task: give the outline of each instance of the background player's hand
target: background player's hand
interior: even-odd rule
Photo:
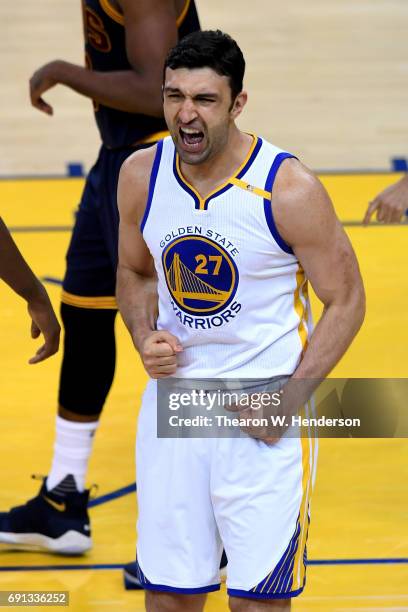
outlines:
[[[35,72],[30,79],[29,83],[31,104],[39,110],[49,115],[53,115],[53,108],[42,98],[42,94],[50,89],[58,83],[58,79],[56,77],[56,68],[58,64],[58,60],[57,60],[44,65]]]
[[[162,378],[175,374],[177,367],[177,356],[183,349],[178,339],[169,332],[163,330],[153,332],[145,339],[142,345],[140,353],[145,368],[150,377],[155,379]]]
[[[45,289],[40,299],[37,298],[28,302],[28,311],[32,320],[31,329],[31,337],[35,339],[41,334],[43,334],[45,342],[37,351],[35,355],[29,360],[29,364],[36,364],[46,359],[56,353],[59,347],[60,331],[60,327]]]
[[[400,222],[403,215],[408,208],[408,174],[396,183],[388,187],[377,196],[369,205],[363,221],[365,225],[369,223],[372,216],[376,211],[376,217],[379,222],[390,223],[396,223]]]

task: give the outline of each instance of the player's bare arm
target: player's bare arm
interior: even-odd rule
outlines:
[[[317,178],[296,160],[286,160],[278,174],[273,190],[273,211],[278,230],[286,242],[291,246],[306,274],[316,294],[324,306],[323,314],[314,331],[300,364],[294,374],[293,378],[323,378],[330,372],[346,351],[363,322],[365,311],[365,294],[357,260],[349,240],[341,224],[335,214],[330,198]]]
[[[363,222],[366,226],[370,221],[372,216],[376,213],[377,222],[390,223],[399,223],[408,209],[408,173],[397,182],[388,187],[378,194],[370,203],[364,217]]]
[[[31,326],[31,338],[37,338],[40,334],[44,334],[44,343],[29,361],[30,365],[44,360],[57,352],[59,347],[60,327],[47,293],[44,287],[29,267],[13,240],[3,221],[0,217],[0,277],[10,288],[27,302],[27,308],[32,321]]]
[[[109,107],[128,112],[162,116],[161,84],[162,78],[162,68],[167,51],[177,42],[176,10],[174,0],[120,0],[119,4],[124,20],[127,55],[133,70],[113,71],[109,72],[93,71],[87,68],[58,59],[46,64],[37,70],[30,79],[30,97],[33,106],[49,115],[53,115],[53,108],[42,97],[44,93],[57,84],[65,85],[79,93]]]
[[[300,363],[285,387],[280,406],[282,414],[288,416],[295,413],[307,402],[322,378],[326,377],[346,351],[363,322],[365,310],[365,294],[357,260],[349,240],[335,214],[330,198],[317,178],[297,160],[289,159],[283,163],[275,181],[272,195],[274,220],[281,236],[293,250],[311,285],[324,306],[323,313],[305,349]],[[275,443],[280,436],[276,428],[246,430],[249,435],[262,439],[268,443]],[[296,379],[303,379],[302,385],[290,382]]]
[[[161,378],[175,373],[177,366],[177,353],[183,350],[176,337],[165,331],[156,331],[157,307],[157,284],[154,263],[140,230],[140,225],[144,212],[148,195],[148,183],[156,149],[154,148],[138,151],[128,158],[122,167],[118,187],[118,203],[120,216],[119,237],[119,261],[117,273],[117,301],[123,319],[132,337],[134,344],[140,355],[146,370],[152,378]]]

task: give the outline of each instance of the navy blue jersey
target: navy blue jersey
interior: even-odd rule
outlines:
[[[84,29],[85,41],[86,64],[88,68],[98,71],[111,71],[130,70],[131,66],[127,58],[125,42],[124,19],[111,2],[111,0],[83,0]],[[119,148],[146,141],[150,136],[167,129],[164,119],[140,114],[130,113],[111,108],[98,103],[94,103],[95,117],[104,145],[110,148]],[[186,0],[185,5],[177,21],[179,39],[189,33],[200,29],[199,22],[194,0]]]

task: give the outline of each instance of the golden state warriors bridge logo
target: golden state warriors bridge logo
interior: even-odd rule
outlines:
[[[183,312],[197,316],[205,316],[214,315],[224,310],[231,302],[235,295],[238,283],[238,270],[232,257],[224,247],[208,237],[193,235],[177,238],[166,247],[162,254],[163,267],[168,288],[175,303]]]

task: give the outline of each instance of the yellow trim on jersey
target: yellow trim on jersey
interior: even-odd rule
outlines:
[[[303,587],[305,575],[305,569],[303,558],[306,543],[308,527],[309,507],[313,483],[312,482],[313,477],[316,440],[309,433],[309,437],[303,437],[305,433],[301,432],[302,458],[302,468],[303,472],[302,481],[302,498],[299,517],[300,525],[300,533],[297,550],[295,556],[293,568],[293,581],[292,590],[296,590]],[[308,330],[306,324],[309,315],[307,305],[307,301],[308,289],[306,277],[303,269],[299,263],[299,268],[296,274],[296,289],[294,295],[294,304],[295,310],[299,317],[298,331],[302,347],[302,353],[306,350],[308,343]],[[306,302],[304,303],[301,298],[301,294]],[[304,407],[300,413],[304,415]]]
[[[205,205],[208,200],[216,195],[220,191],[228,185],[232,183],[232,179],[235,179],[245,166],[248,162],[258,142],[258,137],[254,134],[250,134],[253,139],[251,146],[245,158],[239,167],[234,173],[234,174],[221,184],[209,193],[203,198],[199,192],[185,179],[181,171],[180,164],[180,158],[177,152],[176,157],[176,170],[178,175],[180,179],[196,196],[199,201],[199,210],[205,210]]]
[[[308,324],[311,323],[310,318],[311,315],[309,307],[309,294],[308,290],[309,286],[307,282],[305,282],[301,288],[301,292],[303,296],[306,306],[305,305],[304,324],[306,328],[308,334],[309,332]]]
[[[149,135],[133,143],[131,146],[137,146],[137,145],[153,143],[157,142],[162,139],[170,135],[169,131],[163,130],[165,131],[160,131]]]
[[[99,0],[100,5],[104,12],[116,22],[120,24],[120,25],[124,25],[124,18],[122,14],[114,7],[112,5],[110,1],[111,0]]]
[[[188,12],[191,2],[191,0],[186,0],[185,4],[181,12],[176,21],[176,25],[178,29],[179,28],[183,22]]]
[[[258,187],[252,185],[240,179],[232,177],[229,182],[242,189],[248,192],[261,197],[265,199],[272,200],[272,193]]]
[[[118,309],[116,300],[114,296],[99,296],[95,297],[79,296],[69,293],[62,289],[61,301],[66,304],[72,306],[80,308],[93,309]]]
[[[298,546],[295,556],[293,568],[293,579],[292,590],[296,591],[303,586],[305,571],[303,558],[308,528],[309,504],[311,495],[313,466],[313,447],[311,437],[300,437],[302,448],[302,469],[303,473],[302,478],[302,498],[299,515],[300,527]]]
[[[302,267],[299,264],[299,268],[296,274],[296,282],[297,284],[294,295],[294,306],[295,310],[299,317],[298,331],[302,346],[302,352],[306,351],[308,340],[308,331],[305,322],[307,315],[307,310],[300,296],[304,286],[307,284],[305,274]],[[305,291],[307,295],[307,287]]]

